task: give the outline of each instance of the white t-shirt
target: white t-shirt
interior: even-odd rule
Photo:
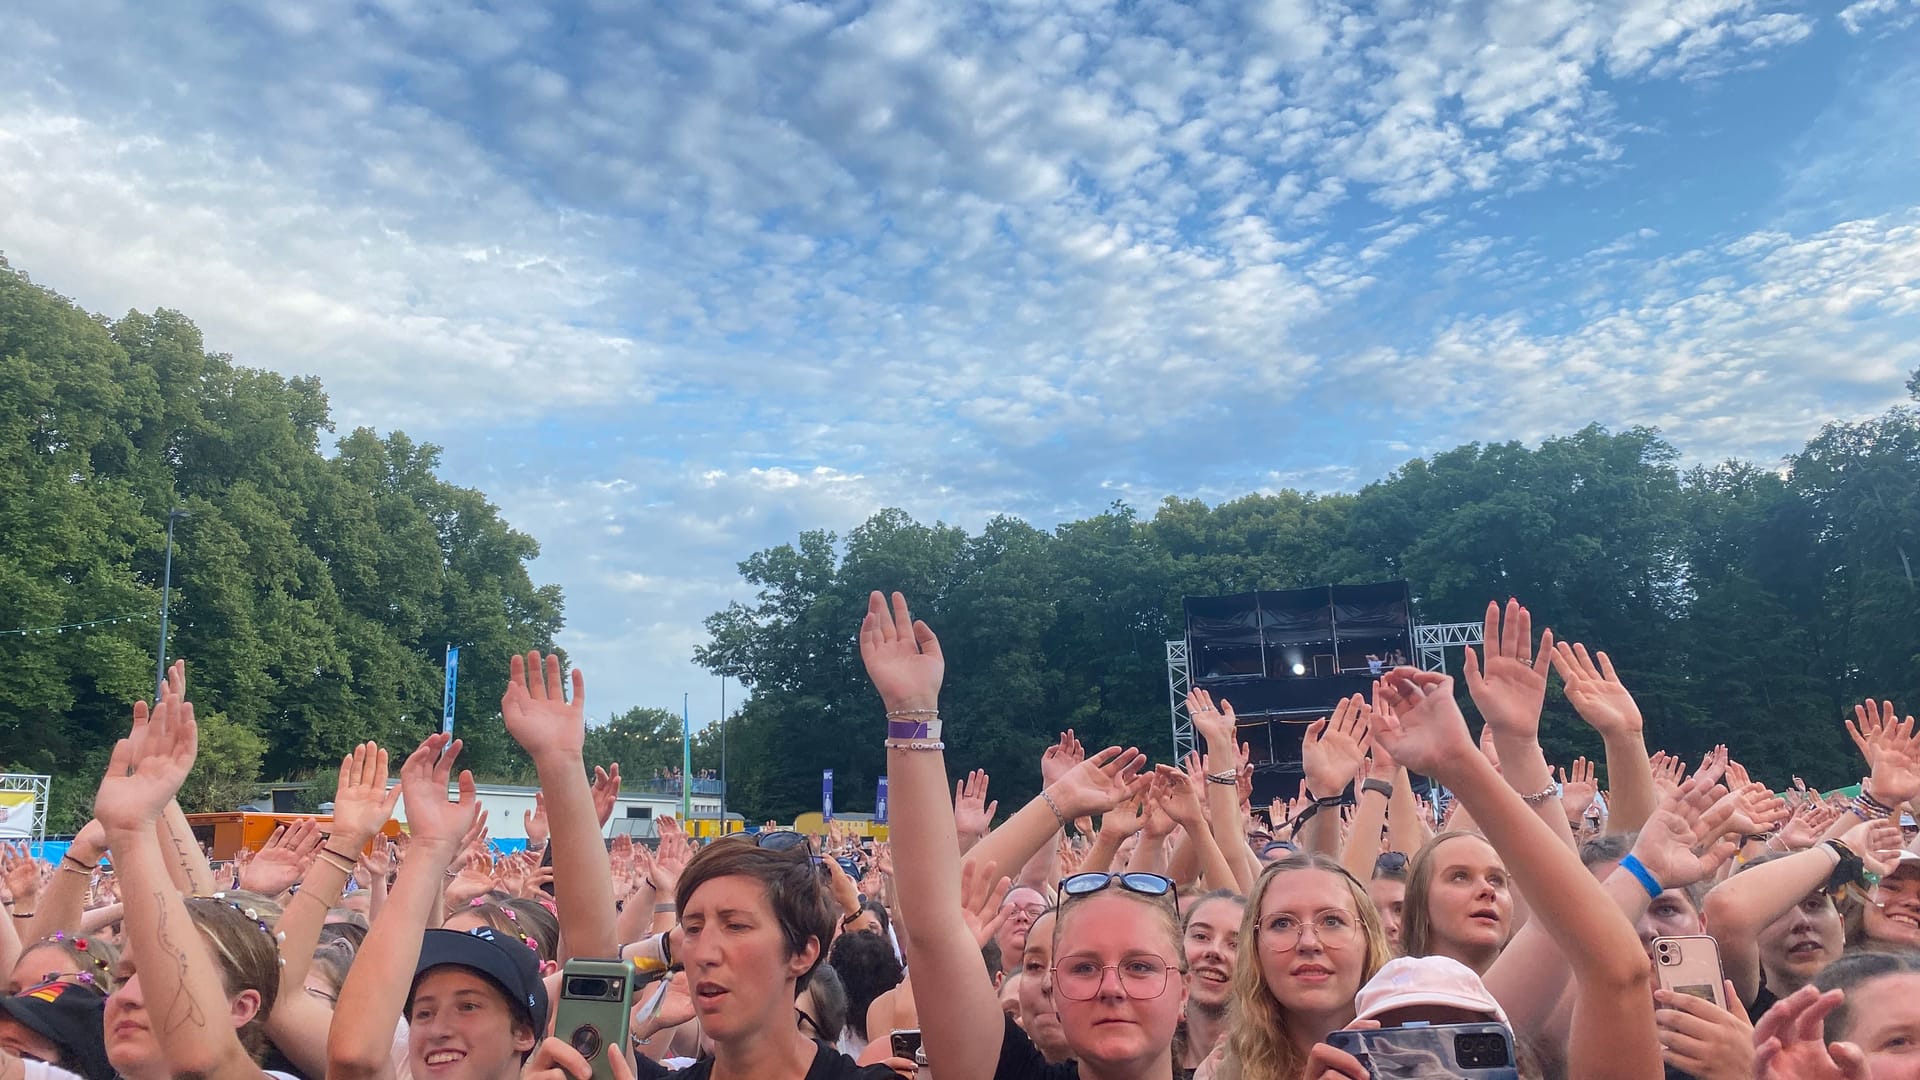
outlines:
[[[23,1059],[25,1080],[86,1080],[79,1074],[42,1062]],[[263,1070],[264,1074],[277,1080],[300,1080],[289,1074],[273,1070]]]

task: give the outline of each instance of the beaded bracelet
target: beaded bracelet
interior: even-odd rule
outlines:
[[[1046,804],[1056,819],[1062,831],[1071,834],[1073,831],[1069,821],[1060,809],[1055,801],[1047,791],[1042,789],[1039,794],[1039,798]]]
[[[1542,805],[1549,799],[1558,795],[1558,786],[1550,782],[1549,785],[1541,791],[1530,795],[1521,796],[1524,803],[1530,807],[1536,807]]]

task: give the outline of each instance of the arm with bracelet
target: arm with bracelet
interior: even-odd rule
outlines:
[[[1370,879],[1380,850],[1380,836],[1389,819],[1389,807],[1395,791],[1391,779],[1397,770],[1390,758],[1380,760],[1385,754],[1384,748],[1376,745],[1357,777],[1356,808],[1341,856],[1342,865],[1358,880],[1364,883]]]
[[[56,867],[52,879],[44,886],[34,918],[24,921],[21,937],[26,941],[34,941],[59,931],[80,932],[93,875],[106,852],[104,831],[97,821],[91,820],[77,834]]]
[[[1490,728],[1502,776],[1528,806],[1570,850],[1576,849],[1572,832],[1558,803],[1559,790],[1538,739],[1553,638],[1551,629],[1542,632],[1536,656],[1529,610],[1511,598],[1503,611],[1497,601],[1489,603],[1483,628],[1484,656],[1467,645],[1463,665],[1468,693]]]
[[[1364,763],[1372,712],[1360,694],[1339,700],[1331,717],[1322,717],[1307,727],[1302,744],[1302,762],[1312,806],[1296,823],[1294,842],[1304,851],[1339,859],[1341,846],[1340,813],[1345,788]]]
[[[362,851],[389,819],[400,794],[398,785],[388,791],[389,754],[370,741],[359,746],[340,764],[330,834],[321,846],[279,921],[281,970],[275,1005],[267,1019],[267,1033],[291,1062],[308,1075],[326,1075],[328,1033],[334,1016],[332,1007],[305,992],[305,983],[328,911],[338,902]]]

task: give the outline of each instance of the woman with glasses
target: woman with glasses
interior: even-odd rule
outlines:
[[[1295,1080],[1303,1075],[1314,1044],[1354,1021],[1357,990],[1393,956],[1366,889],[1336,861],[1318,854],[1298,854],[1270,865],[1256,882],[1242,924],[1233,989],[1235,1022],[1221,1076],[1227,1080]]]
[[[1174,1075],[1173,1040],[1188,995],[1179,914],[1172,881],[1154,874],[1081,873],[1064,880],[1053,926],[1054,956],[1046,974],[1072,1062],[1051,1064],[1000,1008],[979,962],[979,947],[967,922],[998,913],[989,884],[1000,879],[998,865],[968,868],[975,904],[963,905],[962,869],[936,709],[945,665],[932,629],[912,619],[904,597],[874,594],[860,632],[861,655],[887,713],[890,819],[902,916],[910,928],[909,961],[915,977],[924,1050],[938,1080],[1059,1080],[1082,1076],[1104,1080],[1165,1080]],[[1001,827],[1019,836],[1036,832],[1044,840],[1079,816],[1105,813],[1136,784],[1141,755],[1112,748],[1089,757]]]

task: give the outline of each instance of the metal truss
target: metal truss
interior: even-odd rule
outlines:
[[[1198,750],[1195,733],[1186,704],[1186,698],[1191,686],[1188,643],[1183,638],[1165,641],[1166,649],[1171,726],[1175,751],[1174,761],[1178,763],[1186,760],[1187,755]]]
[[[1445,648],[1482,644],[1484,624],[1480,622],[1455,623],[1418,625],[1414,627],[1414,643],[1418,664],[1423,670],[1446,672]]]

